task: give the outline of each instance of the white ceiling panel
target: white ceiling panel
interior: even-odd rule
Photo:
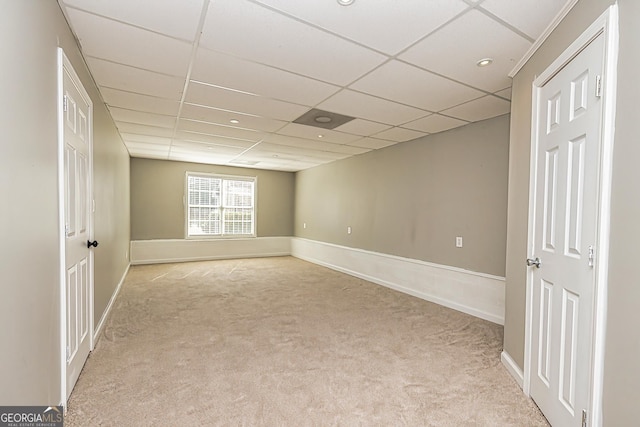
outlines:
[[[351,146],[364,148],[372,150],[384,148],[398,143],[395,141],[391,141],[369,137],[365,137],[350,144]]]
[[[356,116],[360,118],[391,125],[399,125],[406,122],[411,121],[428,114],[426,111],[378,98],[365,94],[349,90],[343,90],[318,106],[322,109],[346,115]]]
[[[186,102],[250,114],[271,118],[279,120],[291,121],[308,111],[308,107],[235,91],[213,86],[202,84],[195,82],[190,82],[185,100]]]
[[[173,129],[145,125],[136,123],[120,122],[115,122],[116,126],[121,134],[126,133],[143,135],[152,136],[150,137],[156,136],[170,138],[173,136]]]
[[[180,106],[179,102],[151,96],[133,93],[104,87],[100,91],[106,104],[112,107],[117,107],[131,109],[144,112],[168,115],[176,116]]]
[[[275,134],[270,134],[265,138],[265,142],[277,145],[281,145],[295,147],[301,149],[307,149],[315,151],[323,151],[350,155],[361,154],[370,150],[367,150],[347,145],[336,144],[324,141],[301,138]]]
[[[444,111],[443,113],[460,119],[473,122],[499,116],[510,112],[510,103],[502,99],[490,95]]]
[[[135,142],[151,144],[156,144],[159,146],[169,146],[171,142],[171,138],[166,138],[154,136],[146,135],[135,134],[121,133],[122,139],[127,142]]]
[[[137,123],[147,125],[174,129],[176,121],[175,116],[169,116],[124,109],[113,107],[109,109],[114,120],[122,122]]]
[[[531,42],[478,11],[471,10],[417,44],[404,53],[399,58],[472,86],[491,92],[510,86],[510,80],[507,75],[523,54],[531,46]],[[492,58],[494,63],[485,67],[477,67],[477,61],[484,58]]]
[[[393,60],[385,64],[368,75],[351,85],[350,88],[402,103],[419,107],[434,112],[442,110],[473,99],[481,97],[485,94],[480,91],[420,69],[414,66]],[[395,81],[393,85],[387,83],[397,78],[398,75],[403,77]]]
[[[87,62],[93,76],[101,89],[105,87],[135,93],[148,95],[175,101],[179,101],[181,97],[184,86],[184,80],[178,78],[114,63],[94,58],[88,57]],[[119,105],[125,107],[128,105]]]
[[[234,138],[249,141],[257,142],[263,139],[265,135],[263,132],[229,126],[225,126],[212,123],[184,119],[180,119],[178,125],[179,130],[195,132],[211,135]]]
[[[242,154],[241,159],[248,160],[267,160],[276,158],[280,160],[296,160],[297,158],[306,159],[316,159],[326,161],[330,161],[348,157],[350,154],[316,150],[304,148],[266,143],[261,143]]]
[[[481,6],[488,11],[517,28],[535,40],[546,28],[566,2],[558,0],[485,0]]]
[[[167,35],[191,41],[195,39],[197,25],[202,11],[203,0],[181,0],[177,2],[173,0],[88,0],[65,0],[65,4],[87,11]]]
[[[173,161],[178,161],[211,164],[226,164],[234,159],[236,155],[228,154],[217,154],[209,150],[195,150],[191,148],[175,148],[170,151],[168,158]]]
[[[506,99],[511,99],[511,89],[509,86],[509,88],[496,92],[495,91],[495,95],[502,97]]]
[[[84,54],[136,67],[180,77],[185,77],[188,69],[192,48],[191,44],[129,25],[73,9],[68,9],[69,17],[74,21],[74,28],[81,44]],[[109,38],[103,35],[109,33]]]
[[[468,124],[469,122],[437,114],[434,114],[403,125],[403,126],[408,128],[430,133],[436,133],[440,132]]]
[[[191,77],[194,80],[226,87],[280,100],[309,106],[313,106],[337,92],[340,88],[333,85],[261,64],[233,57],[229,55],[200,48],[197,54]]]
[[[426,135],[426,133],[408,129],[398,127],[394,127],[394,128],[381,132],[377,134],[373,135],[374,138],[393,141],[398,142],[403,142],[415,139]]]
[[[197,105],[184,103],[181,113],[182,118],[209,122],[226,125],[234,125],[231,121],[236,121],[235,126],[250,129],[268,132],[274,132],[282,128],[288,122],[257,116],[238,113]]]
[[[334,129],[342,132],[351,133],[356,135],[365,136],[369,136],[387,129],[392,127],[389,125],[383,124],[361,119],[354,119]]]
[[[246,0],[220,0],[211,3],[201,38],[201,45],[207,48],[241,57],[316,78],[323,81],[340,85],[345,85],[353,81],[375,66],[385,61],[386,57],[373,51],[282,15]],[[260,34],[256,38],[256,30]]]
[[[199,143],[188,141],[175,140],[170,148],[172,153],[189,151],[190,150],[196,152],[202,152],[215,155],[226,155],[234,157],[242,153],[245,149],[241,147],[235,147],[223,145],[209,144]]]
[[[354,141],[360,138],[360,136],[356,135],[339,132],[334,130],[318,128],[295,123],[290,123],[276,133],[280,134],[309,139],[320,139],[323,141],[338,144],[346,144]]]
[[[174,140],[179,141],[199,143],[199,144],[216,145],[241,148],[244,150],[256,144],[256,142],[247,140],[227,137],[211,135],[196,132],[184,131],[177,131]]]
[[[461,0],[430,0],[427,8],[424,0],[403,0],[401,4],[384,0],[357,1],[350,7],[343,7],[335,1],[256,0],[268,5],[335,33],[390,55],[394,55],[445,23],[468,6]]]

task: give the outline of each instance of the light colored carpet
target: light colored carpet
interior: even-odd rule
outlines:
[[[132,267],[101,337],[88,360],[70,399],[66,421],[67,426],[416,426],[547,426],[545,419],[500,364],[503,327],[365,281],[290,257],[217,261]]]

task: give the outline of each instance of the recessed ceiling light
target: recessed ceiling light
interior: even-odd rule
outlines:
[[[314,121],[320,123],[329,123],[333,120],[330,117],[326,116],[319,116],[314,118]]]
[[[484,67],[489,65],[493,63],[493,59],[491,58],[484,58],[480,60],[475,64],[479,67]]]
[[[318,138],[322,138],[325,136],[323,134],[319,134],[318,137]]]
[[[337,0],[338,4],[342,5],[343,6],[348,6],[354,3],[355,0]]]
[[[273,158],[277,158],[280,156],[277,154],[272,155]]]
[[[236,119],[232,119],[231,118],[230,123],[234,124],[238,124],[239,122],[240,121]]]

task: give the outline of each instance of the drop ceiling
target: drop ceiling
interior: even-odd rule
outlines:
[[[82,52],[131,156],[289,171],[297,171],[508,113],[510,108],[510,80],[507,75],[564,6],[566,0],[357,0],[349,7],[332,0],[58,0],[81,46]],[[356,118],[332,130],[292,122],[313,108]],[[476,62],[484,58],[494,59],[490,66],[479,67]]]

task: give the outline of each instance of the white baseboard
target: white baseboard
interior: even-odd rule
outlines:
[[[521,389],[523,389],[524,379],[523,371],[520,368],[516,363],[506,351],[501,351],[501,359],[502,363],[505,367],[509,373],[515,380],[517,382]]]
[[[167,240],[137,240],[131,241],[131,261],[132,265],[179,262],[223,259],[260,257],[281,256],[287,256],[291,254],[291,237],[285,236],[281,237],[265,237],[234,239],[198,240],[175,239]]]
[[[111,311],[114,303],[118,295],[128,273],[130,268],[131,264],[128,264],[114,292],[111,297],[109,302],[103,313],[99,322],[96,328],[94,328],[94,335],[93,340],[94,348],[97,343],[99,337]]]
[[[417,260],[341,246],[322,242],[299,238],[291,238],[291,255],[301,259],[331,268],[438,304],[499,324],[504,324],[505,285],[504,278],[470,271],[454,267],[440,265]]]

